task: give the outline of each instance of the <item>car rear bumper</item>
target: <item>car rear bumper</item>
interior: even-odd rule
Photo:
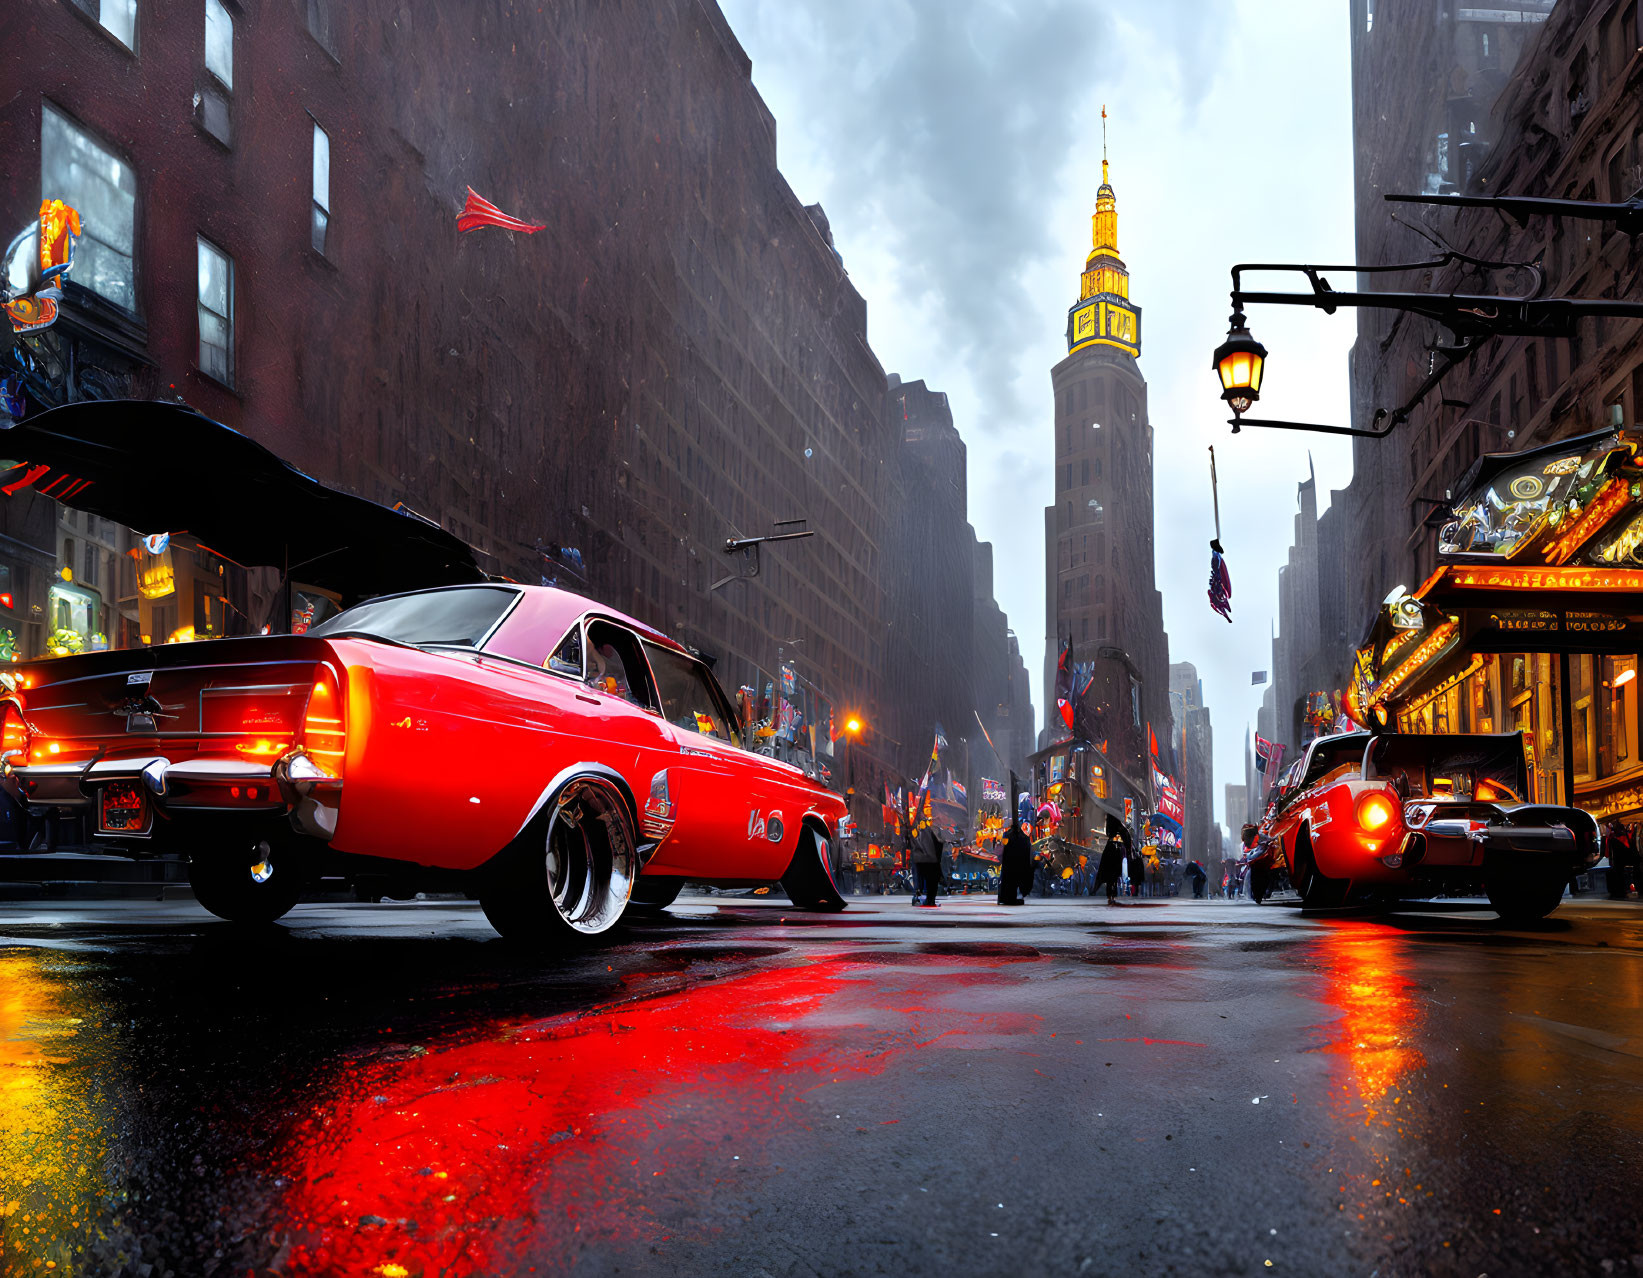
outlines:
[[[92,812],[91,831],[99,839],[123,841],[163,837],[168,819],[196,814],[243,814],[254,819],[287,814],[299,832],[328,841],[335,830],[336,810],[342,783],[316,769],[300,751],[293,751],[274,762],[212,758],[177,761],[158,755],[62,764],[38,764],[12,768],[6,780],[15,798],[33,808]],[[140,786],[146,801],[160,820],[150,821],[142,831],[101,829],[98,817],[101,793],[113,782]]]
[[[1476,880],[1489,862],[1504,862],[1526,872],[1543,866],[1548,872],[1574,874],[1586,871],[1601,858],[1597,845],[1585,842],[1569,827],[1554,824],[1516,825],[1497,821],[1473,830],[1465,820],[1434,820],[1420,830],[1410,831],[1375,848],[1354,849],[1354,856],[1319,857],[1320,870],[1331,877],[1346,878],[1361,886],[1394,888],[1411,884]]]

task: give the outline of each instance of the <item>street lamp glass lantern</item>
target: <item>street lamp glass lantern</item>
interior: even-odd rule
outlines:
[[[1267,352],[1265,347],[1253,338],[1244,325],[1242,313],[1234,313],[1227,338],[1215,351],[1212,365],[1222,384],[1222,397],[1237,416],[1247,412],[1259,397]]]

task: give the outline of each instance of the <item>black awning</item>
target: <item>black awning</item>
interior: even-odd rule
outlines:
[[[144,533],[187,533],[209,549],[241,565],[289,568],[291,577],[343,594],[346,602],[376,594],[486,580],[468,544],[426,520],[323,485],[243,434],[178,404],[146,401],[87,401],[52,409],[0,434],[1,492],[34,491]]]

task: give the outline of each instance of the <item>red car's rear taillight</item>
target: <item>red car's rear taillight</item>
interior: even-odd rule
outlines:
[[[29,738],[28,730],[19,707],[15,702],[7,701],[3,707],[3,717],[0,721],[0,760],[20,762],[26,761]]]
[[[301,729],[300,742],[303,750],[315,765],[332,777],[342,779],[346,746],[346,728],[341,690],[334,672],[329,666],[321,666],[308,698]]]
[[[1387,829],[1397,816],[1397,808],[1393,800],[1383,793],[1373,792],[1361,796],[1356,807],[1356,816],[1360,827],[1371,833],[1379,833]]]

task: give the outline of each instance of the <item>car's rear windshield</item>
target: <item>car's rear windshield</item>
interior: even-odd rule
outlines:
[[[477,646],[507,610],[519,592],[506,587],[476,586],[413,593],[369,601],[346,610],[308,632],[317,636],[361,633],[413,646],[444,645]]]
[[[1369,754],[1370,778],[1401,782],[1409,797],[1424,797],[1523,802],[1528,798],[1526,761],[1520,736],[1398,734],[1377,739]]]

